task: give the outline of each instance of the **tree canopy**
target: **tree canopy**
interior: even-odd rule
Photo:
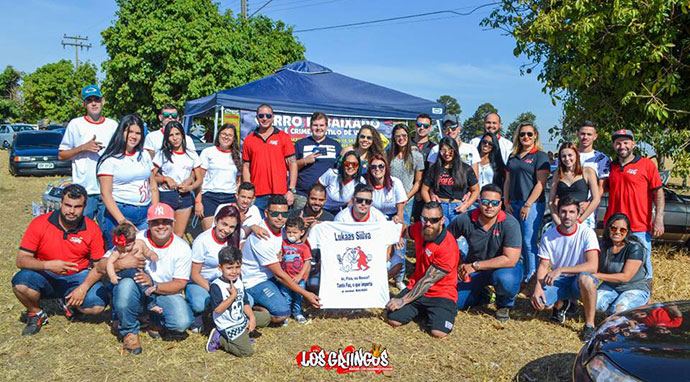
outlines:
[[[456,98],[449,95],[443,95],[435,101],[445,105],[446,109],[446,114],[456,115],[456,117],[460,115],[462,111],[459,103]]]
[[[288,27],[282,22],[259,16],[247,20],[235,16],[229,11],[221,15],[217,4],[209,0],[143,0],[137,1],[117,0],[119,7],[114,24],[102,32],[103,40],[110,58],[102,64],[106,75],[103,90],[116,116],[137,112],[148,121],[153,121],[159,107],[166,103],[173,103],[181,109],[185,101],[208,95],[223,89],[235,87],[270,74],[285,64],[303,59],[305,47],[292,35],[292,27]]]
[[[526,123],[535,124],[536,116],[532,112],[528,111],[522,113],[516,117],[514,121],[510,123],[504,135],[508,139],[512,142],[514,137],[514,135],[517,130],[518,126],[522,123]]]
[[[10,120],[18,118],[21,113],[21,105],[19,101],[19,84],[22,74],[11,66],[9,64],[1,74],[0,72],[0,121]]]
[[[528,72],[535,68],[539,70],[538,79],[544,83],[544,91],[551,95],[554,102],[561,99],[565,114],[561,129],[574,130],[582,120],[593,120],[600,125],[600,145],[606,145],[611,132],[621,128],[631,129],[657,152],[661,165],[665,156],[674,156],[676,173],[687,174],[690,167],[690,156],[687,149],[690,142],[690,29],[689,0],[648,0],[643,3],[632,0],[603,1],[593,0],[502,0],[490,16],[482,21],[482,25],[504,30],[516,39],[515,56],[525,56],[530,62],[522,68]]]
[[[480,105],[471,117],[466,120],[462,125],[461,132],[461,137],[464,142],[466,142],[479,135],[483,134],[484,130],[484,117],[490,113],[498,113],[498,110],[490,103],[485,103]]]

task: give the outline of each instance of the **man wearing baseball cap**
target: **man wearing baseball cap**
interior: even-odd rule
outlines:
[[[456,116],[448,114],[444,116],[442,123],[442,131],[443,135],[454,139],[458,146],[458,154],[463,162],[470,166],[474,171],[476,177],[478,177],[478,173],[480,158],[479,153],[475,145],[472,145],[468,143],[462,142],[460,134],[461,126]],[[427,158],[427,162],[432,163],[436,162],[439,152],[440,147],[437,145],[432,148]]]
[[[72,119],[68,125],[59,147],[58,159],[62,161],[72,161],[72,182],[83,186],[87,191],[88,195],[87,202],[83,215],[102,223],[105,208],[100,196],[100,190],[96,175],[96,164],[103,153],[117,127],[117,122],[102,115],[102,110],[105,100],[98,85],[89,85],[83,88],[81,95],[86,112],[84,116]]]
[[[635,143],[632,131],[625,129],[614,131],[612,136],[613,148],[617,155],[611,166],[608,182],[609,195],[608,200],[608,205],[604,221],[608,221],[609,217],[615,213],[623,213],[629,218],[631,231],[644,245],[646,249],[645,264],[646,276],[650,283],[650,293],[651,291],[652,268],[651,259],[651,238],[663,235],[664,231],[664,223],[663,219],[665,203],[663,186],[657,166],[650,159],[642,157],[634,153]],[[653,214],[653,203],[657,209]]]
[[[193,314],[182,293],[190,277],[191,265],[191,249],[183,239],[173,234],[174,211],[168,204],[156,203],[149,207],[147,214],[148,229],[137,234],[137,238],[143,241],[149,249],[156,253],[158,261],[154,262],[147,260],[143,261],[143,270],[136,275],[134,279],[122,278],[113,289],[112,307],[119,321],[118,331],[123,339],[124,350],[132,354],[140,354],[142,350],[138,334],[140,326],[138,318],[145,296],[137,285],[150,286],[153,294],[156,294],[156,304],[164,310],[162,314],[150,312],[149,336],[160,339],[162,330],[172,337],[184,336],[186,330],[193,323]],[[129,255],[115,262],[115,271],[132,267],[131,261],[124,263]]]

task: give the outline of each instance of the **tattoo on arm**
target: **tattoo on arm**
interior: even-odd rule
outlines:
[[[290,163],[296,163],[296,157],[293,155],[289,157],[288,156],[287,161]]]
[[[404,299],[406,304],[415,300],[424,295],[435,283],[448,274],[448,272],[439,268],[432,264],[428,269],[425,275],[416,283],[411,291],[406,295],[402,298]]]

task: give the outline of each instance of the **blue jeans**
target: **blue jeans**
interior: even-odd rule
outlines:
[[[120,281],[125,278],[134,279],[137,273],[139,273],[139,269],[135,268],[127,268],[116,273],[120,277]],[[149,310],[157,306],[156,301],[156,294],[152,294],[149,296],[145,296],[145,304],[148,310]],[[143,294],[150,286],[144,286],[140,284],[136,284],[139,289]]]
[[[206,311],[210,309],[210,296],[209,292],[202,287],[195,283],[189,280],[185,288],[185,293],[186,299],[189,305],[194,316],[200,315]]]
[[[632,232],[632,234],[636,236],[644,246],[646,250],[644,265],[646,273],[646,279],[652,279],[653,275],[653,270],[651,261],[651,257],[652,241],[651,234],[648,232]]]
[[[273,317],[286,317],[290,315],[290,306],[280,291],[278,287],[279,282],[273,277],[250,288],[246,288],[248,295],[251,296],[255,304],[265,307]]]
[[[138,230],[145,230],[148,228],[147,217],[148,205],[144,206],[138,206],[116,202],[117,206],[125,218],[135,225]],[[112,248],[112,232],[118,224],[114,217],[106,209],[104,216],[104,220],[101,227],[106,245],[106,249]]]
[[[302,307],[303,301],[303,296],[289,289],[288,287],[279,282],[278,287],[285,299],[290,308],[293,317],[297,317],[299,315],[303,315]],[[306,284],[304,280],[300,280],[298,284],[300,287],[305,288]]]
[[[130,333],[138,333],[140,326],[138,316],[141,310],[146,297],[134,280],[129,278],[123,278],[114,286],[112,307],[115,314],[120,323],[118,329],[119,332],[123,337]],[[193,321],[193,316],[189,306],[181,294],[176,294],[172,295],[156,295],[156,304],[163,309],[163,314],[159,315],[154,313],[149,313],[151,318],[154,323],[162,326],[171,331],[178,332],[183,332],[190,327]]]
[[[26,269],[22,269],[12,277],[12,286],[23,285],[40,293],[41,298],[63,298],[84,282],[90,270],[86,269],[70,275],[62,275],[56,274],[50,271],[37,271]],[[88,308],[96,306],[105,306],[108,301],[107,290],[100,281],[94,284],[88,291],[80,308]]]
[[[545,202],[540,202],[534,203],[530,209],[528,216],[524,221],[520,219],[519,211],[525,203],[525,201],[511,201],[510,204],[513,210],[513,214],[521,225],[522,239],[522,259],[525,265],[523,281],[527,282],[533,275],[536,271],[538,250],[538,239],[545,209]]]
[[[489,285],[493,285],[496,293],[496,304],[498,308],[512,308],[515,302],[515,298],[520,289],[523,273],[523,264],[521,259],[515,266],[510,268],[501,268],[492,270],[479,271],[471,274],[471,282],[458,282],[458,299],[457,303],[458,309],[464,310],[472,306],[480,305],[485,302],[483,298],[486,294],[485,286]]]
[[[543,286],[545,297],[544,305],[548,307],[554,305],[557,301],[568,300],[581,299],[580,287],[579,286],[578,279],[584,277],[588,277],[592,278],[596,286],[598,284],[598,280],[591,273],[583,272],[577,275],[569,276],[560,275],[555,281],[553,285],[547,286]]]
[[[84,210],[83,215],[92,219],[96,221],[100,224],[102,224],[104,217],[105,210],[105,206],[102,201],[100,194],[96,194],[92,195],[88,195],[86,205]]]
[[[608,314],[616,314],[640,306],[645,305],[649,299],[650,295],[649,291],[636,289],[626,291],[619,293],[611,287],[607,285],[603,285],[598,288],[597,294],[596,311],[605,312]]]
[[[460,202],[441,202],[442,209],[445,220],[444,226],[447,227],[453,219],[462,213],[456,212],[455,208],[460,206],[464,203]],[[464,258],[468,252],[469,246],[466,240],[463,236],[457,237],[457,243],[461,253],[461,256]]]

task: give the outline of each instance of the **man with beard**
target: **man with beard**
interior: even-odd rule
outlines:
[[[500,135],[501,127],[501,117],[496,113],[488,113],[484,119],[484,129],[486,133],[491,133],[496,135],[498,139],[498,144],[504,164],[505,162],[506,164],[513,148],[512,142],[508,139]],[[483,134],[474,138],[469,142],[471,146],[478,147]]]
[[[647,255],[644,263],[651,289],[652,270],[651,257],[651,237],[660,237],[664,232],[664,223],[663,219],[665,204],[665,197],[659,172],[655,164],[650,160],[633,153],[635,142],[632,131],[623,129],[617,131],[612,135],[613,147],[618,157],[612,162],[608,183],[609,194],[608,205],[604,221],[615,213],[624,213],[630,220],[630,228],[633,234],[644,244]],[[653,215],[652,203],[656,207]]]
[[[27,324],[21,335],[32,335],[38,333],[43,325],[48,324],[48,317],[39,304],[40,298],[60,298],[68,320],[75,315],[71,308],[76,308],[79,312],[92,315],[101,313],[107,302],[107,292],[100,282],[101,274],[96,267],[89,269],[90,261],[97,263],[104,256],[104,245],[100,229],[92,219],[83,216],[88,195],[84,187],[77,184],[71,184],[64,189],[59,210],[39,216],[30,223],[22,239],[16,261],[19,272],[15,274],[12,280],[13,292],[17,298],[27,309]]]
[[[335,216],[323,209],[326,199],[326,190],[324,186],[318,183],[314,183],[308,190],[306,204],[301,210],[293,210],[290,215],[290,217],[296,216],[302,218],[305,224],[306,231],[305,236],[307,236],[309,228],[316,223],[326,221],[333,221]]]
[[[396,327],[406,324],[422,314],[428,318],[427,323],[431,336],[442,339],[452,331],[457,310],[457,289],[459,251],[456,240],[445,228],[442,206],[437,202],[430,202],[425,205],[421,214],[421,221],[413,224],[405,230],[405,238],[413,239],[415,243],[416,259],[415,270],[410,279],[406,288],[388,302],[386,306],[387,312],[387,321],[389,325]]]

